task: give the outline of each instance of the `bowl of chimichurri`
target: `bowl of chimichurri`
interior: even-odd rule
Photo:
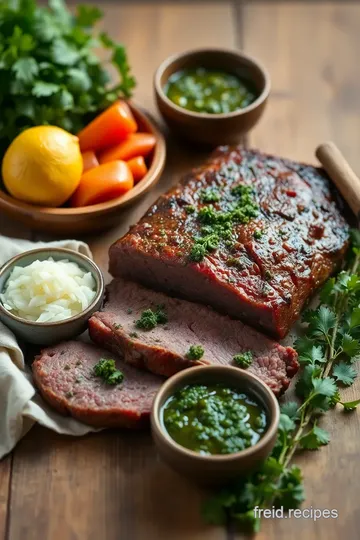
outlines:
[[[163,385],[155,398],[151,415],[152,434],[159,453],[166,463],[179,472],[204,484],[217,484],[225,483],[237,476],[241,476],[255,470],[270,453],[276,440],[279,417],[279,406],[271,390],[258,378],[249,372],[234,367],[224,366],[205,366],[185,370],[172,377]]]
[[[155,73],[154,84],[157,103],[162,116],[170,128],[183,137],[193,142],[215,146],[221,144],[234,144],[257,123],[263,112],[270,90],[270,81],[268,73],[257,60],[234,50],[218,49],[203,49],[183,53],[169,58],[162,63]]]

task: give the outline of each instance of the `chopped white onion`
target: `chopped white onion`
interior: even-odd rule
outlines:
[[[25,267],[15,266],[12,271],[6,284],[4,291],[0,296],[1,302],[6,309],[15,315],[30,321],[41,322],[57,322],[74,316],[85,310],[92,302],[96,294],[94,277],[90,272],[86,272],[75,263],[65,259],[57,261],[51,258],[41,261],[37,260]]]

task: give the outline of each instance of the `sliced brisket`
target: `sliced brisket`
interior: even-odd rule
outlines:
[[[118,359],[105,350],[97,348],[93,345],[77,341],[69,341],[43,350],[32,364],[33,375],[35,383],[44,399],[61,414],[70,415],[83,422],[98,427],[122,427],[135,428],[140,427],[148,422],[152,401],[162,382],[161,378],[147,372],[138,370]],[[110,359],[116,360],[116,367],[124,373],[124,379],[121,384],[113,386],[103,382],[101,378],[95,376],[93,372],[94,365],[102,358]]]
[[[290,347],[285,347],[269,339],[241,322],[220,314],[205,306],[170,297],[164,294],[147,289],[138,284],[115,278],[108,287],[106,304],[103,312],[96,313],[89,321],[89,330],[91,338],[97,343],[115,353],[123,356],[125,361],[139,368],[144,368],[161,375],[170,376],[180,370],[191,366],[211,363],[233,365],[233,356],[250,350],[253,354],[253,362],[249,369],[267,383],[277,395],[287,388],[291,379],[298,370],[297,353]],[[144,311],[148,309],[156,310],[159,305],[166,314],[169,322],[158,325],[152,330],[142,330],[136,327],[136,322]],[[201,360],[189,360],[186,355],[191,345],[202,345],[205,351]]]
[[[110,248],[110,271],[113,276],[121,276],[167,292],[206,304],[264,330],[276,337],[284,337],[298,316],[305,302],[317,287],[329,277],[343,257],[348,244],[348,228],[331,191],[328,179],[321,169],[239,148],[221,148],[206,165],[192,172],[175,187],[160,197],[139,222],[121,239]],[[232,188],[239,184],[252,186],[256,202],[260,208],[258,216],[245,225],[238,223],[233,226],[231,241],[222,238],[217,249],[209,252],[201,262],[192,262],[189,257],[195,239],[200,233],[201,226],[197,213],[204,205],[227,212],[233,201]],[[203,202],[200,191],[205,188],[216,188],[221,195],[220,202]]]

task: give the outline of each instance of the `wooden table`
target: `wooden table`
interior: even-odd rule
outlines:
[[[125,43],[138,81],[136,99],[156,115],[152,91],[152,76],[157,65],[170,54],[193,47],[210,46],[238,47],[260,58],[270,71],[273,87],[270,103],[262,121],[249,137],[246,144],[292,158],[313,162],[315,145],[327,139],[336,141],[354,167],[360,169],[360,77],[359,66],[360,44],[360,5],[355,3],[312,1],[246,2],[234,1],[119,1],[101,3],[106,15],[104,25],[112,35]],[[36,426],[21,442],[13,453],[0,463],[0,537],[12,540],[128,540],[182,539],[233,540],[242,537],[233,530],[207,526],[202,522],[199,509],[203,493],[160,463],[148,434],[109,431],[77,439],[62,437]],[[354,540],[359,538],[358,486],[360,477],[357,461],[359,456],[360,424],[358,413],[347,415],[335,411],[327,415],[324,425],[332,434],[332,443],[323,450],[297,457],[304,470],[307,496],[305,507],[338,509],[340,518],[316,521],[299,519],[265,520],[258,539],[339,539]],[[180,145],[169,137],[167,168],[158,186],[134,208],[119,216],[117,229],[87,239],[99,264],[106,274],[109,245],[135,222],[160,193],[176,182],[184,171],[203,160],[205,155]],[[36,239],[40,237],[0,215],[0,233]],[[359,383],[345,393],[348,399],[360,397]]]

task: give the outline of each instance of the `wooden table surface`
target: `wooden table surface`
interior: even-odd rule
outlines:
[[[293,1],[242,2],[237,0],[199,1],[120,1],[100,2],[105,12],[104,25],[111,34],[126,44],[138,83],[135,98],[156,116],[152,88],[153,72],[160,62],[170,54],[194,47],[211,46],[237,47],[260,58],[270,71],[273,88],[268,108],[260,124],[248,137],[246,144],[287,157],[313,162],[315,145],[327,139],[336,141],[356,170],[360,171],[360,5],[355,2]],[[109,431],[76,439],[63,437],[37,426],[20,442],[15,451],[0,463],[0,539],[19,540],[128,540],[182,539],[234,540],[242,537],[235,530],[203,525],[199,510],[203,494],[199,489],[175,474],[159,461],[148,433]],[[291,540],[300,538],[336,540],[341,537],[351,540],[359,538],[360,518],[358,504],[360,420],[357,412],[348,415],[335,411],[328,414],[324,424],[332,436],[332,443],[323,449],[297,458],[304,470],[307,498],[304,507],[337,509],[340,518],[316,521],[302,519],[266,520],[258,539]],[[143,213],[159,194],[176,182],[184,171],[203,160],[205,155],[182,145],[168,137],[168,158],[166,170],[158,186],[135,207],[120,215],[118,228],[87,239],[96,259],[106,274],[109,245],[126,231]],[[0,233],[35,239],[39,236],[0,215]],[[359,397],[360,383],[345,393],[348,399]]]

